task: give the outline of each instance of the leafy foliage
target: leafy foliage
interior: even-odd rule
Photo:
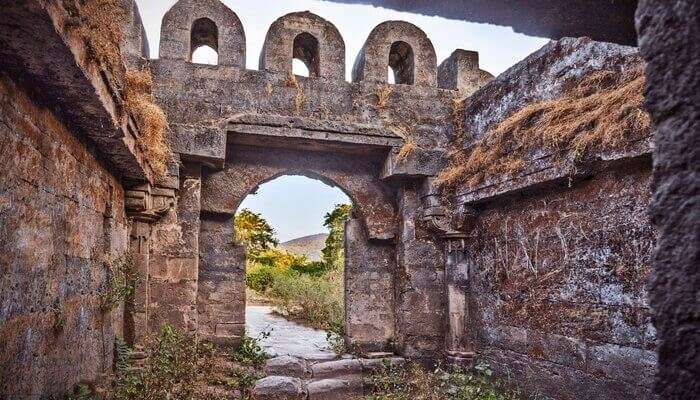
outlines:
[[[246,335],[242,339],[241,343],[236,350],[232,352],[231,357],[233,360],[247,366],[262,366],[267,358],[267,355],[259,344],[260,338],[252,338]],[[269,336],[269,332],[264,332],[261,334],[263,338]]]
[[[326,240],[324,249],[322,251],[322,256],[324,264],[330,269],[342,268],[344,264],[344,230],[345,222],[349,219],[352,208],[351,204],[337,204],[332,212],[326,214],[324,220],[324,224],[329,230],[329,235]]]
[[[136,285],[136,275],[134,269],[133,262],[130,254],[127,253],[115,259],[106,259],[103,263],[108,275],[107,285],[106,289],[100,297],[100,308],[104,313],[109,312],[115,309],[122,303],[129,300],[133,296]]]
[[[249,240],[248,243],[267,243],[267,248],[250,244],[247,260],[246,285],[250,288],[276,302],[284,313],[296,320],[306,323],[316,328],[328,330],[332,340],[338,349],[343,348],[344,320],[344,293],[343,289],[344,241],[344,225],[351,212],[351,206],[347,204],[338,204],[332,212],[326,214],[324,224],[330,231],[322,252],[323,262],[310,262],[306,257],[269,247],[276,242],[274,233],[262,216],[244,209],[236,217],[237,232],[263,232],[260,240]],[[238,228],[244,219],[248,221],[243,228]],[[250,229],[252,225],[263,228]]]
[[[275,233],[273,228],[268,223],[261,215],[248,209],[244,209],[236,214],[234,218],[235,240],[245,246],[248,254],[254,254],[278,245],[278,241],[275,237]]]
[[[179,399],[194,399],[197,374],[202,365],[198,362],[202,353],[210,352],[212,348],[204,346],[200,347],[193,337],[183,334],[170,325],[163,325],[158,336],[151,346],[150,356],[142,372],[133,369],[127,360],[130,356],[128,348],[121,342],[117,342],[116,353],[117,376],[115,400],[140,399],[144,400],[172,398]]]
[[[342,274],[343,270],[337,270],[320,277],[315,277],[304,274],[290,273],[279,276],[275,279],[267,294],[275,299],[279,300],[284,312],[294,319],[303,321],[316,328],[328,330],[332,329],[339,330],[338,326],[343,326],[344,315]]]
[[[419,365],[412,363],[407,366],[398,366],[385,362],[380,370],[371,376],[367,382],[372,389],[372,394],[367,396],[365,400],[442,400],[446,399],[457,400],[517,400],[521,397],[517,392],[504,388],[499,382],[492,379],[492,372],[488,364],[480,363],[471,371],[466,371],[459,369],[448,371],[438,367],[431,371],[427,370]]]

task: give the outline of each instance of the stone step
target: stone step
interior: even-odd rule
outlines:
[[[357,359],[343,359],[339,360],[318,363],[311,366],[312,376],[314,380],[317,380],[329,378],[340,378],[351,379],[354,377],[362,378],[363,369],[363,365],[361,361]]]
[[[363,394],[363,385],[361,380],[327,379],[313,380],[307,384],[308,398],[310,400],[354,400],[362,398]]]
[[[273,375],[294,377],[303,379],[310,378],[312,373],[307,361],[296,357],[288,356],[280,356],[278,357],[272,358],[266,361],[265,370],[266,375]]]
[[[307,392],[301,379],[293,377],[279,376],[268,376],[257,381],[252,391],[253,398],[257,400],[304,400],[307,396]]]

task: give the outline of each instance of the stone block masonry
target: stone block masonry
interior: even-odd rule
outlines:
[[[38,105],[6,75],[0,74],[0,230],[0,396],[16,394],[8,398],[35,399],[61,396],[80,381],[96,381],[101,373],[111,372],[114,336],[122,336],[121,311],[114,313],[101,311],[101,297],[106,292],[109,278],[105,263],[109,257],[117,257],[128,251],[129,224],[125,215],[123,190],[120,184],[49,110]]]
[[[558,100],[586,76],[603,71],[615,79],[642,65],[637,49],[570,37],[551,43],[496,78],[479,69],[477,53],[459,49],[438,66],[432,42],[417,26],[401,21],[386,21],[373,29],[354,65],[352,82],[344,81],[345,51],[342,37],[332,23],[305,11],[282,16],[269,27],[258,71],[245,69],[245,34],[236,13],[217,0],[179,0],[164,17],[159,60],[147,60],[140,17],[131,0],[129,6],[125,62],[152,70],[155,98],[167,115],[174,155],[165,180],[155,183],[137,141],[137,128],[119,113],[118,86],[99,66],[85,64],[85,49],[63,31],[65,17],[60,2],[14,2],[0,17],[0,274],[0,398],[41,399],[62,396],[78,382],[90,382],[111,369],[114,336],[124,336],[136,347],[166,323],[215,343],[234,346],[243,335],[245,323],[245,253],[234,241],[231,220],[242,200],[260,185],[283,174],[305,175],[342,188],[356,206],[346,228],[346,339],[363,351],[387,351],[426,361],[443,359],[467,366],[476,358],[488,361],[496,372],[530,393],[561,399],[640,398],[650,396],[657,363],[657,327],[661,341],[658,393],[676,399],[694,392],[684,383],[697,363],[684,344],[693,342],[692,298],[694,255],[692,198],[692,125],[697,119],[689,105],[697,86],[689,73],[698,60],[684,41],[698,32],[669,36],[669,25],[684,26],[697,19],[697,9],[685,3],[683,17],[643,2],[638,18],[650,87],[647,100],[658,128],[655,170],[652,176],[653,139],[643,137],[588,158],[567,157],[550,148],[524,154],[520,170],[448,188],[435,184],[454,154],[468,151],[502,122],[528,104]],[[130,252],[139,277],[133,301],[106,314],[99,309],[110,275],[103,261]],[[192,50],[206,44],[218,51],[218,66],[192,64]],[[653,325],[645,287],[654,260],[664,268],[653,275],[652,296],[656,319]],[[293,57],[309,66],[309,78],[291,75]],[[669,64],[666,48],[673,48],[684,67]],[[332,381],[312,387],[318,397],[335,386]],[[672,282],[683,282],[683,295],[675,296]],[[677,326],[688,327],[686,336],[673,336]],[[387,84],[389,66],[398,84]],[[667,99],[670,87],[682,102]],[[304,397],[295,383],[288,390]],[[651,206],[655,227],[646,216]],[[661,194],[652,199],[650,185]],[[36,33],[16,26],[34,26]]]

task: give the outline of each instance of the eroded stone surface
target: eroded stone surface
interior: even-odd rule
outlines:
[[[258,400],[304,400],[307,396],[306,389],[303,387],[302,382],[299,378],[280,376],[269,376],[257,381],[252,391],[253,397]]]

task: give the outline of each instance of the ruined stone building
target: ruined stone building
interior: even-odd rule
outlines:
[[[377,4],[474,21],[498,23],[556,39],[497,77],[479,68],[478,53],[457,48],[447,60],[437,60],[431,40],[417,26],[398,20],[376,25],[355,60],[351,83],[345,80],[346,53],[343,39],[332,22],[305,11],[281,16],[270,27],[244,26],[234,11],[216,0],[179,0],[163,18],[158,59],[151,59],[138,9],[131,0],[101,2],[120,6],[120,19],[91,0],[0,0],[0,399],[58,399],[78,382],[93,380],[112,369],[115,335],[136,346],[165,322],[220,345],[237,344],[245,330],[245,252],[234,240],[231,219],[242,200],[260,185],[283,174],[302,174],[341,188],[354,202],[353,216],[346,226],[346,341],[361,351],[387,351],[411,358],[469,365],[475,357],[489,362],[497,374],[521,385],[527,392],[562,399],[692,398],[700,392],[700,340],[698,316],[698,174],[700,5],[694,1],[521,2],[522,13],[511,13],[509,1],[444,2],[370,1]],[[104,307],[116,262],[127,253],[138,271],[133,302]],[[246,30],[268,29],[257,71],[246,68]],[[204,44],[218,51],[218,65],[192,64],[192,51]],[[167,152],[153,147],[150,137],[167,120]],[[291,74],[293,58],[307,64],[308,78]],[[394,71],[395,84],[388,84],[387,67]],[[581,128],[566,136],[567,123]]]

